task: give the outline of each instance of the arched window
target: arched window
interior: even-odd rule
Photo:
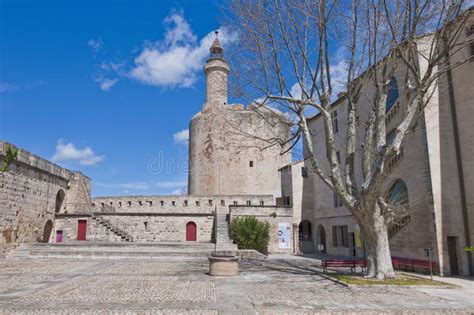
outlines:
[[[409,205],[408,190],[406,185],[404,181],[399,179],[393,184],[389,190],[386,198],[388,203],[394,205],[400,206],[406,209],[408,209]]]
[[[398,85],[397,81],[395,77],[392,77],[390,80],[387,97],[386,104],[386,112],[389,112],[398,99],[399,97]]]

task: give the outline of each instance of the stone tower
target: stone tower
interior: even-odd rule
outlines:
[[[217,36],[217,31],[216,33],[216,37],[210,49],[210,56],[205,65],[204,70],[206,77],[206,101],[202,110],[210,109],[212,107],[219,107],[227,103],[227,77],[229,72],[229,68],[228,64],[224,58],[224,50],[221,45]]]
[[[189,172],[188,189],[190,195],[268,195],[279,196],[281,191],[281,184],[278,170],[292,160],[289,152],[281,156],[279,147],[261,150],[269,144],[260,139],[269,139],[278,136],[284,138],[289,135],[289,130],[285,125],[277,122],[282,119],[283,115],[277,111],[255,112],[254,107],[250,106],[246,109],[241,104],[227,104],[227,79],[229,72],[229,66],[224,57],[224,51],[217,36],[210,49],[210,56],[203,69],[206,75],[206,100],[201,111],[192,118],[189,128],[190,133],[189,150]]]

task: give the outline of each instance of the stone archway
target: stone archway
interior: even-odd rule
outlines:
[[[308,220],[303,220],[299,225],[299,232],[300,250],[304,253],[309,253],[314,252],[313,240],[312,229],[312,225],[310,221]]]
[[[43,229],[43,233],[41,241],[43,243],[48,243],[50,239],[52,230],[53,228],[53,224],[52,220],[48,220],[45,225]]]
[[[57,194],[56,196],[55,209],[55,213],[59,213],[61,209],[64,200],[65,194],[65,193],[63,189],[60,189]]]

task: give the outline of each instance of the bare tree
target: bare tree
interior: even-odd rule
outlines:
[[[285,123],[291,122],[292,134],[288,139],[271,139],[267,141],[290,149],[301,135],[304,139],[307,164],[312,172],[339,197],[360,226],[364,239],[368,264],[368,276],[381,279],[394,277],[387,233],[387,228],[402,210],[401,205],[388,203],[381,188],[388,174],[386,165],[400,150],[404,137],[419,120],[433,90],[433,84],[446,69],[457,65],[446,65],[445,55],[459,48],[457,39],[467,17],[473,10],[462,13],[463,1],[449,0],[357,0],[349,1],[327,0],[269,0],[263,1],[233,0],[226,7],[228,21],[240,34],[239,49],[231,58],[240,65],[235,80],[240,96],[255,100],[256,109],[280,108],[286,115]],[[386,105],[390,91],[391,79],[396,72],[403,83],[406,103],[406,111],[391,139],[387,142]],[[347,111],[345,143],[345,162],[338,161],[332,114],[332,102],[337,98],[345,102]],[[308,124],[308,114],[311,110],[322,118],[324,138],[325,158],[319,154],[321,143],[315,143]],[[333,67],[336,47],[341,47],[345,75],[341,76]],[[345,92],[340,95],[341,84]]]

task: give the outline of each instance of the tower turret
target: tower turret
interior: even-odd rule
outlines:
[[[229,71],[229,66],[224,57],[224,50],[222,47],[218,38],[218,33],[216,30],[216,37],[210,49],[210,57],[207,61],[204,67],[204,71],[206,75],[206,101],[203,110],[221,106],[227,103],[227,78]]]

